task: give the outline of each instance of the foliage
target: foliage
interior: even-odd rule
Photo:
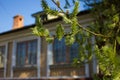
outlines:
[[[37,16],[36,22],[36,26],[37,27],[33,28],[33,33],[38,36],[45,36],[45,37],[49,36],[49,32],[47,28],[46,30],[43,26],[41,22],[41,19],[38,17]]]
[[[64,35],[64,29],[62,25],[60,23],[57,27],[56,31],[56,35],[59,41],[60,40],[61,40]]]
[[[46,37],[46,42],[47,40],[50,44],[53,40],[53,37],[50,36],[50,34],[49,30],[44,27],[40,18],[38,16],[36,19],[36,27],[32,28],[33,32],[33,34],[41,37],[43,36]]]
[[[104,76],[110,76],[112,80],[119,80],[120,78],[120,67],[119,69],[120,65],[119,58],[120,57],[119,53],[120,39],[120,8],[119,10],[120,4],[119,6],[120,1],[118,0],[111,1],[109,0],[102,0],[101,2],[96,4],[90,5],[88,6],[92,7],[92,13],[95,19],[95,21],[92,26],[91,29],[91,30],[95,30],[94,31],[99,33],[103,35],[109,36],[108,38],[106,37],[102,37],[96,36],[96,44],[98,48],[97,47],[97,52],[96,50],[99,66],[100,69],[102,74],[104,74]]]
[[[94,21],[89,27],[84,27],[81,25],[79,23],[77,19],[77,15],[79,11],[79,1],[73,0],[74,5],[75,3],[73,11],[70,13],[69,13],[65,11],[61,8],[59,0],[51,0],[56,6],[59,9],[51,9],[47,3],[47,1],[46,0],[42,0],[42,6],[45,12],[48,14],[62,17],[64,22],[69,25],[71,30],[70,32],[65,32],[64,27],[66,27],[61,24],[58,24],[56,29],[56,33],[55,37],[56,37],[60,40],[64,37],[65,37],[65,41],[67,45],[70,45],[76,42],[79,44],[79,53],[80,53],[78,57],[74,59],[74,64],[77,65],[88,62],[92,59],[93,55],[94,55],[97,57],[98,63],[100,70],[100,72],[103,76],[104,74],[103,79],[106,80],[119,80],[120,78],[120,57],[119,53],[120,43],[120,4],[119,6],[120,1],[118,0],[84,0],[86,4],[90,7],[91,13],[95,20]],[[48,42],[52,42],[53,38],[50,34],[49,30],[44,27],[40,19],[38,18],[36,21],[36,26],[37,27],[33,28],[33,33],[38,36],[44,36]],[[70,6],[69,1],[67,0],[65,0],[66,3],[65,8],[71,7]],[[60,15],[59,12],[61,12],[65,15]],[[94,44],[93,42],[93,38],[95,38]],[[96,75],[95,77],[97,77]],[[107,77],[108,76],[110,77]]]

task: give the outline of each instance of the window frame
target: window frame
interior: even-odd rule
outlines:
[[[55,53],[56,55],[55,49],[56,45],[55,44],[55,39],[56,39],[58,38],[54,38],[53,47],[53,65],[62,64],[71,64],[72,63],[73,59],[74,58],[79,58],[77,57],[73,57],[75,56],[76,55],[79,55],[79,50],[78,52],[78,53],[71,57],[71,52],[72,46],[74,46],[74,44],[70,46],[67,46],[64,41],[65,47],[65,61],[61,63],[58,62],[57,64]],[[75,47],[77,43],[78,44],[76,41],[75,43]],[[64,40],[65,42],[65,38],[63,36]],[[78,47],[78,49],[80,48],[79,47],[77,44]],[[72,61],[71,60],[71,59],[72,58]]]
[[[67,58],[66,54],[67,56],[66,52],[67,54],[66,50],[67,52],[67,47],[68,46],[64,45],[65,49],[65,53],[64,51],[65,55],[64,58],[65,56],[65,60],[60,62],[58,62],[56,61],[56,57],[55,53],[56,55],[54,48],[55,50],[55,45],[56,47],[55,43],[55,39],[56,39],[58,38],[55,38],[53,44],[53,63],[56,64],[66,64],[67,60],[66,56]],[[62,37],[62,39],[63,39],[63,38]],[[64,40],[65,42],[65,39]],[[59,41],[60,40],[58,40],[58,41]],[[63,55],[63,54],[62,53],[62,55]]]
[[[17,66],[16,62],[17,58],[16,60],[16,54],[17,48],[16,50],[17,46],[17,43],[20,42],[32,40],[36,39],[37,41],[37,59],[36,58],[37,62],[36,65],[31,65],[23,66],[24,67],[37,67],[40,63],[39,64],[40,61],[39,60],[41,59],[37,60],[38,59],[38,56],[40,56],[41,52],[40,53],[41,49],[40,44],[41,40],[40,37],[34,36],[26,36],[28,37],[23,36],[25,37],[20,37],[16,39],[13,40],[13,46],[12,59],[12,63],[11,66],[13,67],[10,69],[14,70],[12,68],[16,68],[19,67],[17,68],[21,67],[21,66]],[[38,44],[39,44],[39,45],[38,46]]]
[[[0,68],[4,68],[5,65],[5,58],[6,58],[6,45],[4,44],[3,45],[0,45],[0,47],[4,47],[4,49],[5,51],[4,51],[5,52],[0,55],[1,56],[3,55],[3,62],[1,61],[0,64],[1,65]],[[3,54],[4,54],[4,55]]]
[[[22,36],[21,34],[21,37],[17,37],[17,38],[13,40],[13,44],[12,48],[13,46],[12,50],[13,52],[12,53],[12,57],[11,70],[11,76],[15,75],[14,74],[14,70],[17,69],[25,68],[23,69],[27,68],[31,68],[29,69],[33,68],[33,67],[38,69],[37,72],[37,76],[40,77],[40,73],[41,69],[40,71],[41,64],[40,66],[41,57],[40,59],[41,53],[41,45],[40,47],[41,43],[41,37],[35,36],[30,34],[30,35],[25,36],[27,35],[23,36],[25,35]],[[35,65],[24,66],[22,67],[16,65],[16,52],[17,42],[20,42],[30,40],[34,40],[32,39],[37,39],[37,57],[36,61],[37,59],[37,64]]]
[[[78,42],[75,42],[70,46],[69,51],[69,57],[70,55],[69,59],[69,63],[73,63],[74,59],[79,57],[79,46]],[[76,49],[74,50],[76,51],[71,51],[75,48],[78,48]],[[78,53],[75,53],[76,52]]]
[[[29,46],[28,46],[31,42],[35,41],[36,43],[36,47],[37,49],[38,44],[38,40],[36,39],[30,39],[32,40],[21,41],[16,43],[16,58],[18,57],[17,50],[18,52],[18,44],[20,44],[24,43],[25,45],[25,55],[24,53],[25,57],[25,64],[21,65],[19,65],[17,64],[18,60],[16,59],[16,66],[19,67],[23,67],[26,66],[24,67],[28,66],[32,66],[30,65],[35,66],[37,66],[37,59],[36,60],[36,63],[34,64],[29,64],[29,55],[28,50]],[[36,57],[37,58],[37,53],[38,53],[37,50],[36,48]]]
[[[4,69],[4,77],[6,77],[6,73],[7,65],[7,61],[8,49],[8,42],[2,42],[1,44],[0,42],[0,46],[5,46],[5,53],[4,57],[5,59],[3,65],[3,67],[0,67],[0,69]]]

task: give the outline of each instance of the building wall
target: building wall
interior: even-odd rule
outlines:
[[[8,50],[7,63],[6,73],[6,77],[10,77],[11,72],[11,68],[12,58],[12,54],[13,42],[8,42]]]
[[[37,77],[37,68],[35,67],[28,67],[24,68],[14,68],[14,72],[13,70],[14,76],[12,77],[14,77],[17,78],[15,77],[22,78],[35,77]]]
[[[40,69],[41,73],[40,71],[41,77],[46,77],[47,75],[47,43],[45,39],[45,37],[44,37],[42,38],[41,39],[41,58],[40,56],[41,59],[40,66],[41,64]]]
[[[37,77],[37,67],[33,67],[21,68],[17,68],[14,66],[12,66],[12,59],[13,57],[12,56],[14,51],[13,50],[14,46],[13,45],[15,41],[18,41],[24,39],[22,38],[26,39],[28,37],[33,37],[31,36],[35,37],[37,36],[33,36],[32,31],[31,29],[25,29],[27,30],[23,30],[16,32],[1,36],[0,37],[0,44],[4,42],[4,43],[8,43],[8,50],[7,57],[7,61],[6,65],[7,63],[6,67],[7,65],[6,72],[6,77],[11,78],[11,77],[24,78],[33,77]],[[4,77],[4,71],[2,68],[0,71],[0,76],[1,78]],[[12,70],[14,71],[11,71]]]
[[[70,64],[66,64],[62,65],[53,65],[55,66],[51,65],[50,69],[51,69],[50,75],[53,76],[58,76],[56,77],[63,76],[70,76],[70,77],[83,76],[81,77],[85,76],[85,66],[83,66],[75,67]]]
[[[1,68],[0,71],[0,78],[4,77],[4,68]]]

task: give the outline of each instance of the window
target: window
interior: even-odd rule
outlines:
[[[0,68],[4,66],[4,62],[5,52],[5,46],[0,46]]]
[[[23,66],[32,65],[36,65],[37,63],[37,40],[29,40],[31,41],[18,42],[17,45],[16,58],[17,59],[16,62],[17,66]]]
[[[73,42],[75,43],[71,45],[70,50],[70,62],[73,62],[73,59],[78,57],[79,49],[78,51],[79,46],[77,42]]]
[[[54,51],[54,62],[58,64],[65,63],[66,61],[66,48],[64,38],[60,41],[56,38],[54,41],[54,49],[53,47]]]
[[[76,58],[77,57],[79,52],[78,49],[79,47],[77,42],[76,42],[72,45],[69,47],[65,45],[65,39],[63,38],[60,42],[57,38],[55,39],[54,40],[53,50],[54,54],[54,63],[57,64],[70,63],[72,63],[74,58]]]

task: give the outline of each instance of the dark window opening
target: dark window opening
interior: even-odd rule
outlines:
[[[17,45],[16,58],[16,62],[17,66],[21,66],[30,65],[36,65],[37,63],[37,40],[29,40],[31,41],[18,42]]]

